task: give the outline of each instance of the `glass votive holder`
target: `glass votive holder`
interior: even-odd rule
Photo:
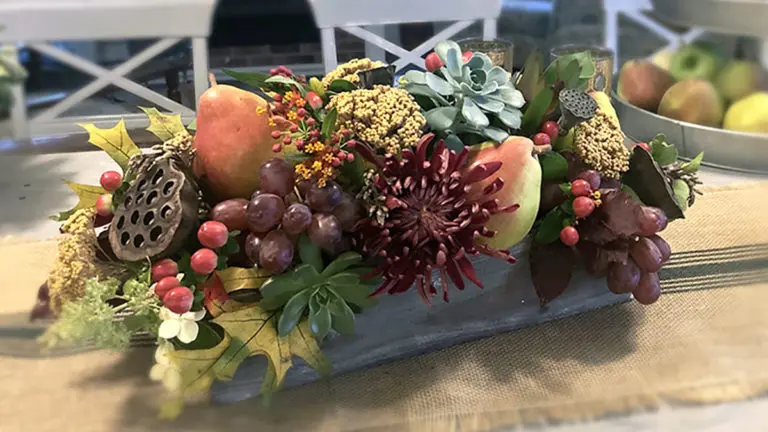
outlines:
[[[614,57],[613,53],[610,49],[598,46],[590,45],[569,44],[553,48],[550,52],[550,56],[552,61],[558,58],[571,54],[587,51],[590,53],[595,70],[595,74],[589,80],[587,86],[587,91],[598,91],[607,93],[611,93],[612,85]]]
[[[479,39],[467,39],[457,42],[463,51],[471,51],[477,53],[484,53],[489,57],[494,66],[499,66],[509,72],[513,70],[513,51],[514,45],[510,42],[500,40],[486,41]]]

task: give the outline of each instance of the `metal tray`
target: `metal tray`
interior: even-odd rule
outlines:
[[[619,117],[623,131],[630,138],[637,142],[648,142],[658,133],[664,133],[670,142],[676,145],[682,157],[690,159],[704,151],[704,165],[737,171],[762,174],[768,174],[768,134],[743,133],[709,127],[673,120],[633,106],[622,100],[613,92],[613,103]]]
[[[655,14],[664,20],[680,25],[704,28],[711,31],[735,35],[746,35],[762,37],[768,37],[768,0],[652,0]]]
[[[414,291],[394,296],[383,296],[378,306],[356,317],[355,335],[330,337],[323,345],[322,349],[333,365],[334,375],[370,368],[386,363],[435,351],[466,342],[581,313],[630,300],[632,295],[615,295],[608,290],[605,280],[591,277],[581,270],[575,273],[568,290],[545,307],[541,308],[530,277],[528,258],[530,239],[511,249],[514,256],[519,260],[514,266],[485,256],[473,258],[476,271],[481,275],[485,288],[481,290],[471,285],[461,292],[450,283],[450,303],[444,303],[436,297],[431,308],[424,305]],[[247,358],[236,373],[232,381],[213,383],[212,400],[218,403],[230,403],[258,396],[266,368],[266,359],[262,356]],[[295,359],[295,366],[287,372],[285,387],[295,387],[318,380],[316,373],[301,360]]]

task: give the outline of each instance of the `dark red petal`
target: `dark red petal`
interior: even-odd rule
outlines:
[[[480,280],[478,279],[474,268],[469,260],[465,255],[461,257],[456,259],[456,261],[463,274],[471,281],[480,288],[484,288],[484,286]]]
[[[484,180],[492,175],[502,167],[502,163],[498,161],[489,162],[475,165],[464,175],[464,180],[465,184],[471,184],[480,181]]]
[[[443,298],[446,303],[449,302],[448,293],[447,275],[444,267],[440,267],[440,275],[442,287]]]
[[[459,290],[465,290],[465,284],[457,266],[453,259],[449,259],[446,264],[447,272],[453,283]]]

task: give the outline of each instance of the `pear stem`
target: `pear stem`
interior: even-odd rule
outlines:
[[[214,74],[213,73],[209,73],[208,76],[211,86],[214,87],[217,85],[217,82]]]

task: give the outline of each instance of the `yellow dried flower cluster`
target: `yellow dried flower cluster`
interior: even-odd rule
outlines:
[[[606,177],[614,179],[618,179],[622,173],[628,171],[630,153],[624,143],[624,137],[617,119],[598,109],[597,113],[592,119],[577,126],[574,138],[574,142],[578,154],[586,164],[592,167]]]
[[[61,229],[64,235],[58,243],[58,248],[56,262],[48,277],[48,283],[53,311],[59,312],[63,304],[80,298],[85,294],[86,282],[90,279],[100,276],[101,272],[96,262],[96,249],[97,239],[93,224],[96,213],[95,208],[77,210],[65,223]]]
[[[393,154],[398,154],[405,148],[415,146],[422,135],[422,130],[426,123],[419,106],[406,90],[385,86],[376,86],[370,90],[364,89],[341,93],[333,97],[328,105],[328,109],[336,108],[338,113],[337,128],[350,130],[352,135],[374,147]]]
[[[366,71],[386,66],[382,61],[373,61],[367,58],[363,59],[354,59],[346,63],[340,65],[335,69],[326,75],[322,80],[322,83],[327,89],[334,80],[345,80],[357,85],[360,81],[358,72]]]

